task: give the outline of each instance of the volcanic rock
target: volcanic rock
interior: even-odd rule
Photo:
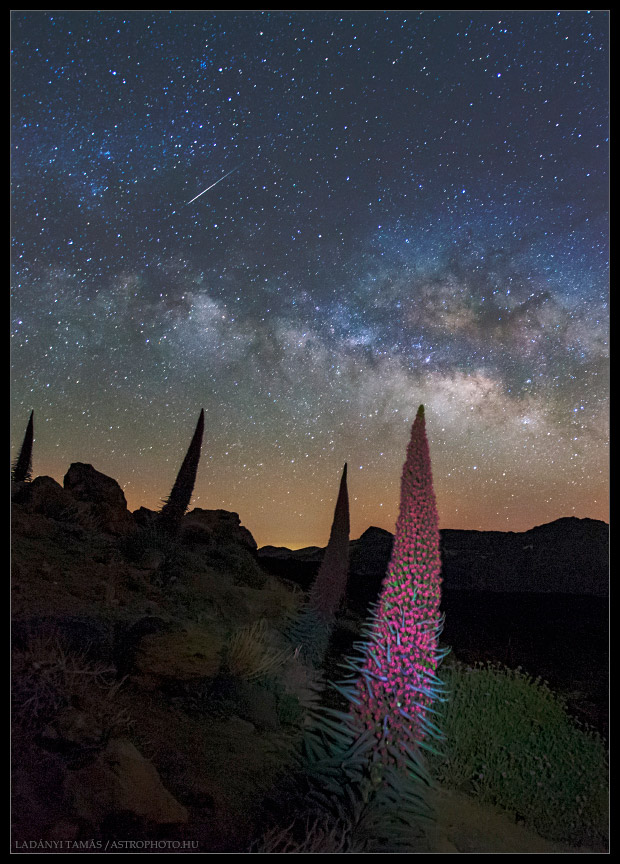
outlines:
[[[254,553],[257,549],[257,545],[250,531],[241,525],[239,514],[221,509],[213,510],[208,510],[200,508],[195,508],[183,518],[183,528],[185,537],[194,542],[204,543],[211,546],[214,542],[229,541],[238,543],[246,547]]]
[[[65,490],[69,491],[77,501],[90,505],[86,508],[82,508],[81,520],[91,518],[93,526],[106,533],[117,534],[125,534],[134,529],[134,522],[128,510],[124,493],[116,480],[94,469],[92,465],[83,463],[72,463],[63,480]]]
[[[148,634],[141,639],[135,653],[133,664],[136,672],[146,684],[155,687],[172,680],[183,681],[198,679],[214,678],[220,669],[223,640],[213,629],[203,630],[196,628],[190,628],[180,631],[164,632]]]
[[[188,820],[188,812],[163,785],[156,769],[136,748],[128,739],[112,739],[94,762],[86,767],[69,773],[67,780],[67,790],[72,798],[75,815],[93,825],[100,825],[114,815],[128,813],[145,824],[164,825],[184,823]]]
[[[75,517],[77,510],[75,498],[55,480],[48,476],[43,475],[35,478],[32,482],[13,484],[14,488],[12,498],[14,503],[22,505],[27,512],[40,514],[59,521],[66,521]]]

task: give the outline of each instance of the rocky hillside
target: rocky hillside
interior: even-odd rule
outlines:
[[[308,587],[324,550],[260,550],[237,513],[196,508],[187,513],[171,534],[154,511],[143,508],[130,513],[120,485],[88,464],[73,463],[60,484],[48,476],[12,485],[13,850],[42,852],[27,845],[34,840],[58,845],[45,851],[100,851],[104,842],[118,843],[107,851],[123,851],[122,841],[140,838],[182,844],[156,851],[248,852],[289,803],[282,789],[293,768],[292,756],[301,739],[305,706],[316,704],[321,680],[283,635],[304,598],[299,586]],[[352,543],[349,606],[335,634],[325,671],[332,677],[366,615],[368,600],[374,598],[391,552],[392,534],[373,527]],[[489,639],[490,628],[480,628],[481,603],[476,599],[468,616],[461,598],[449,616],[467,632],[452,631],[449,642],[477,659],[480,639]],[[471,562],[490,561],[486,547],[462,539],[476,532],[444,532],[444,545],[450,533]],[[530,560],[545,560],[542,551],[560,543],[563,534],[545,534],[542,528],[544,536],[527,538],[537,552]],[[523,535],[513,535],[513,554],[531,554]],[[455,832],[454,847],[465,852],[465,827]],[[576,665],[563,653],[559,664],[575,676]],[[594,561],[586,542],[581,560]],[[566,529],[583,520],[560,520]],[[467,631],[475,618],[473,642]],[[511,631],[526,631],[518,620]],[[447,851],[443,839],[435,851]]]
[[[156,514],[144,508],[129,513],[120,484],[85,463],[70,466],[62,485],[47,476],[12,486],[13,798],[13,848],[33,852],[26,844],[35,838],[59,844],[55,850],[71,851],[87,837],[92,843],[148,837],[197,843],[201,851],[245,851],[261,827],[261,802],[276,782],[296,734],[306,679],[289,646],[283,647],[279,631],[298,604],[300,595],[257,566],[256,543],[235,512],[195,508],[184,517],[178,535],[167,534]]]
[[[608,557],[609,527],[600,520],[569,518],[560,519],[524,532],[472,531],[445,529],[440,532],[444,589],[508,593],[526,592],[589,595],[603,597],[608,595]],[[363,607],[376,596],[390,557],[393,537],[390,532],[371,526],[356,540],[350,543],[350,600],[354,607]],[[322,558],[323,550],[314,546],[294,551],[279,547],[266,546],[258,550],[259,560],[269,572],[285,575],[305,587],[309,584]]]

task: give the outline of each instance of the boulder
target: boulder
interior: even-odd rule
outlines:
[[[21,505],[30,513],[37,513],[59,521],[67,521],[76,517],[77,510],[76,499],[55,480],[47,475],[37,476],[32,482],[14,484],[13,497],[13,502]]]
[[[188,819],[188,812],[163,785],[156,768],[136,748],[128,739],[118,738],[110,741],[94,762],[83,768],[69,773],[66,782],[66,788],[72,801],[74,813],[77,817],[94,825],[101,825],[105,821],[122,814],[130,814],[145,825],[165,825],[185,823]]]
[[[69,491],[78,502],[89,505],[85,508],[81,508],[80,521],[91,519],[94,527],[107,533],[118,534],[125,534],[134,529],[134,521],[128,510],[124,493],[116,480],[94,469],[92,465],[83,463],[72,463],[63,481],[65,490]]]
[[[214,541],[218,543],[223,541],[236,542],[254,552],[257,550],[257,544],[249,530],[242,526],[239,515],[236,513],[224,510],[207,510],[200,508],[195,508],[183,518],[183,527],[186,537],[197,542],[202,542],[211,545]]]
[[[137,510],[133,511],[132,516],[137,525],[142,528],[151,528],[157,524],[159,519],[159,513],[156,512],[145,507],[141,507]]]

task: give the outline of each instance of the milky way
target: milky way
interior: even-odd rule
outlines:
[[[15,12],[12,17],[13,332],[12,443],[18,449],[31,409],[35,410],[34,473],[62,477],[72,461],[88,462],[121,482],[131,508],[157,505],[170,490],[201,409],[205,408],[205,435],[193,506],[236,510],[260,544],[326,544],[343,462],[348,462],[353,537],[372,524],[394,529],[404,453],[418,405],[424,402],[441,527],[520,531],[561,516],[607,518],[608,333],[608,15],[604,12],[306,12],[103,12]]]

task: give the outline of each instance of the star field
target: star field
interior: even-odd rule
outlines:
[[[424,402],[442,528],[522,530],[564,515],[607,519],[608,445],[608,15],[604,12],[70,12],[12,13],[12,363],[12,444],[19,449],[30,410],[35,409],[34,473],[62,477],[72,461],[89,462],[121,483],[131,508],[157,505],[170,490],[202,406],[205,410],[205,438],[192,506],[235,510],[260,544],[325,545],[343,463],[348,461],[353,538],[371,524],[394,530],[405,447],[416,410]]]

